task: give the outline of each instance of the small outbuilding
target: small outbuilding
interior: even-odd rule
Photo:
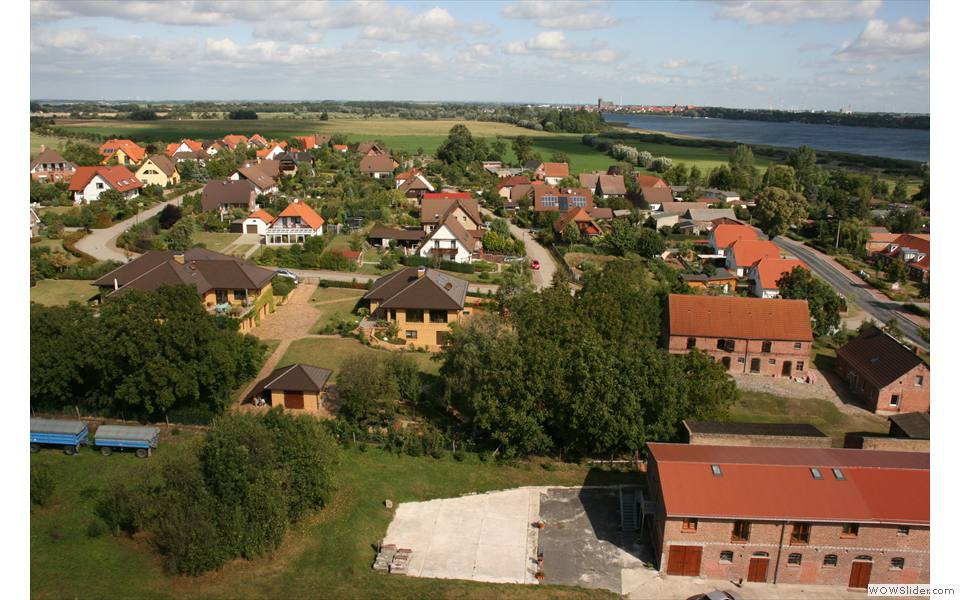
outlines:
[[[256,405],[280,406],[292,410],[301,410],[312,413],[324,412],[323,404],[326,394],[326,385],[332,370],[298,363],[277,369],[258,383],[246,400]]]

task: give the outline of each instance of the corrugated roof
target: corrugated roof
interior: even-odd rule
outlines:
[[[920,364],[924,364],[922,359],[898,341],[877,328],[871,327],[837,350],[837,356],[844,359],[854,370],[877,387],[882,388],[895,381]]]
[[[722,446],[650,443],[648,448],[658,470],[663,502],[668,516],[733,519],[906,524],[929,526],[929,453],[861,450],[855,449]],[[810,468],[820,468],[822,479],[813,479]],[[712,474],[712,465],[720,466],[720,476]],[[841,471],[843,479],[838,479],[832,471],[834,467]]]
[[[462,310],[464,303],[468,285],[467,281],[430,269],[425,269],[424,277],[418,277],[418,267],[410,267],[385,276],[375,281],[370,290],[364,295],[364,299],[380,301],[380,305],[385,308],[404,308],[450,310]]]
[[[120,440],[149,442],[155,439],[159,434],[159,428],[146,426],[138,426],[116,425],[105,424],[99,426],[95,433],[95,440]]]
[[[725,296],[703,296],[670,294],[668,300],[669,335],[677,336],[771,340],[812,341],[812,333],[807,300],[766,299]]]

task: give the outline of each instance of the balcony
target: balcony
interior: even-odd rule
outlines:
[[[315,234],[315,230],[305,226],[303,227],[270,227],[266,230],[268,235],[304,235],[311,236]]]

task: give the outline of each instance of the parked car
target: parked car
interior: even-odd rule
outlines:
[[[506,263],[522,262],[524,259],[524,257],[518,256],[506,256],[508,257],[504,257],[503,262]]]
[[[287,278],[292,279],[295,283],[299,283],[299,277],[290,270],[281,268],[276,270],[275,274],[278,276]]]
[[[540,270],[541,266],[539,260],[533,259],[530,264],[530,268],[533,270]]]

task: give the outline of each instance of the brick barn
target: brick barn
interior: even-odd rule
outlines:
[[[914,352],[884,332],[871,326],[837,351],[836,371],[844,378],[852,392],[865,400],[868,409],[881,414],[920,412],[930,410],[930,370],[927,364]]]
[[[929,581],[929,453],[817,448],[744,447],[649,443],[648,482],[653,508],[651,532],[659,570],[665,574],[772,583],[817,584],[864,588],[870,583],[925,583]]]
[[[688,352],[693,349],[702,350],[721,363],[731,372],[784,376],[806,375],[810,367],[812,342],[813,338],[807,302],[802,300],[767,299],[719,296],[678,295],[670,294],[668,300],[666,327],[666,345],[669,352],[676,354]]]

